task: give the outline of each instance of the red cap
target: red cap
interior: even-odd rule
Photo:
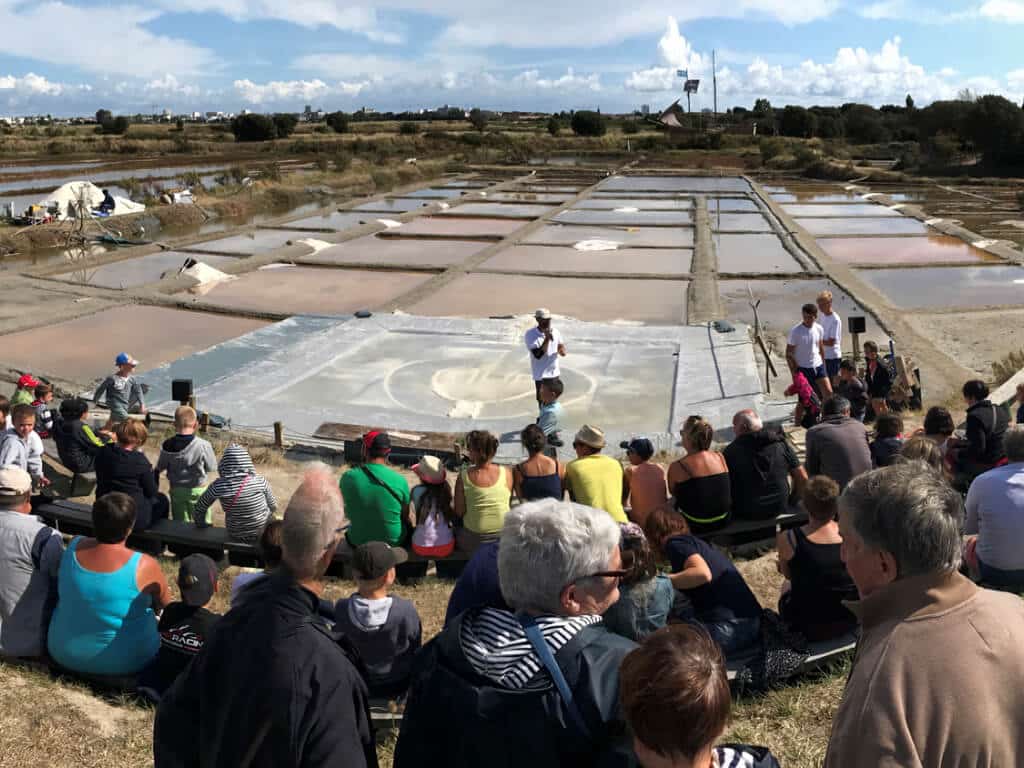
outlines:
[[[18,380],[17,387],[24,388],[35,388],[40,383],[30,374],[23,374]]]
[[[372,430],[363,435],[363,444],[365,453],[369,453],[371,448],[375,447],[389,451],[391,447],[389,436],[385,432],[378,430]]]

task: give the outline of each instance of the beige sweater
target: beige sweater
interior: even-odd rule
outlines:
[[[863,632],[856,658],[834,721],[825,762],[826,768],[948,768],[965,766],[999,768],[1024,764],[1024,601],[1015,595],[980,589],[960,574],[919,576],[902,579],[850,607],[861,620]]]

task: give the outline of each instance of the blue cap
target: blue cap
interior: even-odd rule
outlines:
[[[121,352],[116,358],[116,364],[120,366],[129,364],[132,365],[137,365],[138,361],[129,354],[125,352]]]
[[[652,443],[648,438],[642,437],[636,437],[629,441],[624,441],[620,443],[620,447],[630,452],[636,453],[644,460],[650,459],[654,454],[654,447]]]

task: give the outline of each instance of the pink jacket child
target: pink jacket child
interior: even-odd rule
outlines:
[[[798,401],[794,417],[796,423],[808,428],[818,423],[820,416],[820,401],[815,391],[802,372],[797,371],[793,377],[793,384],[783,392],[787,396],[797,395]]]

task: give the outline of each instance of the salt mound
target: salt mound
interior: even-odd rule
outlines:
[[[576,242],[572,247],[579,251],[606,251],[618,249],[621,244],[620,242],[600,239],[593,239]]]

